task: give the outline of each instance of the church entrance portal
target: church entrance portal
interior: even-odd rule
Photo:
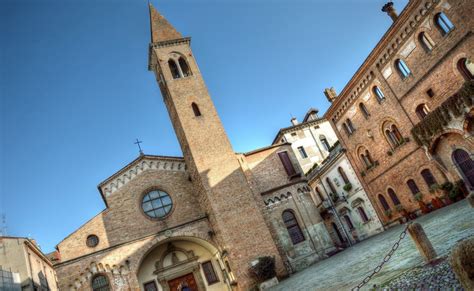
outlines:
[[[193,273],[189,273],[189,274],[183,276],[172,280],[168,281],[169,290],[172,291],[198,291],[198,289],[196,281],[193,275]],[[186,289],[186,287],[188,288],[190,289]]]
[[[211,289],[214,290],[229,290],[228,280],[227,279],[229,275],[224,268],[224,265],[219,256],[218,250],[208,242],[201,239],[190,237],[178,237],[166,240],[158,244],[154,247],[144,256],[137,273],[137,277],[142,290],[154,290],[146,288],[150,285],[156,286],[156,290],[167,291],[203,291]]]

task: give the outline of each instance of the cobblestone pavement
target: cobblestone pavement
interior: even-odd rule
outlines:
[[[288,290],[349,290],[355,286],[378,265],[397,239],[404,226],[399,225],[373,237],[365,240],[350,248],[316,264],[290,277],[271,289],[271,291]],[[423,227],[439,257],[445,257],[456,242],[470,236],[474,236],[474,210],[464,200],[416,219]],[[363,289],[367,290],[375,284],[379,286],[399,276],[403,273],[416,267],[425,265],[409,235],[402,240],[399,248],[381,270]]]
[[[421,267],[417,267],[404,273],[388,283],[377,289],[388,290],[420,290],[424,291],[439,290],[463,290],[463,289],[452,270],[447,260],[446,259],[434,265],[426,265]]]

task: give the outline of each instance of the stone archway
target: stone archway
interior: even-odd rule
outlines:
[[[468,153],[468,154],[474,152],[474,144],[470,140],[465,137],[462,132],[453,131],[451,132],[445,133],[437,137],[435,141],[431,144],[430,149],[430,153],[433,158],[446,170],[446,174],[452,182],[462,179],[462,180],[466,181],[466,177],[460,171],[458,166],[453,158],[453,152],[457,149],[461,149]]]
[[[144,290],[144,285],[155,286],[156,290],[169,291],[174,291],[179,283],[183,283],[189,285],[192,289],[197,291],[212,290],[227,290],[228,275],[225,270],[224,264],[216,247],[208,242],[198,238],[192,237],[174,237],[158,243],[147,252],[141,260],[136,272],[137,280],[141,290]]]

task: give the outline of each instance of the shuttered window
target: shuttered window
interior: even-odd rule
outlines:
[[[305,240],[304,236],[294,214],[291,210],[285,210],[282,214],[282,216],[283,220],[288,232],[293,244],[296,244],[301,242]]]
[[[287,152],[282,152],[278,153],[280,159],[283,165],[288,176],[292,176],[296,174],[296,172],[291,161]]]

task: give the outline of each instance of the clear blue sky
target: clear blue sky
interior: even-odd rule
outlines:
[[[49,0],[3,0],[0,4],[1,60],[0,155],[0,210],[6,214],[8,235],[35,237],[45,252],[51,251],[58,242],[105,207],[95,186],[138,156],[138,151],[133,142],[136,137],[142,140],[145,153],[152,154],[180,156],[181,152],[152,72],[147,72],[147,49],[149,41],[148,7],[145,0]],[[292,114],[301,120],[309,107],[318,107],[322,114],[329,105],[321,91],[332,85],[339,92],[391,24],[390,18],[380,10],[385,0],[318,1],[278,0],[242,1],[152,0],[156,8],[185,36],[191,36],[193,52],[236,152],[247,151],[270,144],[279,128],[288,126]],[[399,12],[406,5],[407,0],[394,1]]]

